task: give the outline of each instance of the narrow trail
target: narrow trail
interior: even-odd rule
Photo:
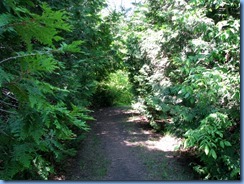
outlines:
[[[96,121],[90,122],[91,130],[88,134],[86,139],[81,144],[77,156],[72,160],[70,162],[65,179],[68,180],[84,180],[88,181],[92,180],[123,181],[162,180],[193,180],[194,178],[192,171],[188,166],[189,162],[189,159],[181,157],[180,153],[174,151],[174,147],[178,144],[178,140],[168,136],[163,136],[159,134],[153,133],[145,123],[143,123],[143,118],[128,108],[106,108],[96,111],[93,115]]]

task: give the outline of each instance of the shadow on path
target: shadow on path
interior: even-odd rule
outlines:
[[[125,181],[160,180],[193,180],[194,176],[192,171],[188,166],[190,159],[181,156],[180,153],[174,151],[174,148],[180,141],[170,136],[163,136],[159,134],[153,133],[144,121],[143,118],[133,111],[128,108],[105,108],[97,111],[92,115],[96,120],[89,123],[91,127],[91,131],[89,132],[87,137],[81,144],[78,154],[71,163],[67,171],[66,180],[81,180],[92,181],[96,180]]]

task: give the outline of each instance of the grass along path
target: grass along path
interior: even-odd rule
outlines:
[[[192,170],[188,167],[189,159],[182,157],[179,152],[174,151],[175,146],[179,144],[179,140],[174,138],[169,135],[164,136],[155,133],[149,128],[147,124],[143,123],[143,118],[128,108],[106,108],[96,111],[93,115],[97,121],[90,122],[92,130],[88,134],[87,138],[82,142],[77,156],[71,162],[65,177],[66,180],[84,180],[88,181],[101,180],[123,181],[160,180],[193,180],[194,178]]]

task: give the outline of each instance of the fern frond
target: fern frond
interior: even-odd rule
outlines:
[[[83,43],[84,43],[83,41],[79,40],[80,41],[75,41],[70,44],[67,44],[63,42],[61,45],[61,48],[60,46],[59,51],[64,52],[68,52],[77,53],[81,52],[81,50],[79,46]]]
[[[0,87],[2,87],[2,84],[5,82],[10,82],[14,77],[10,74],[6,72],[0,67]]]
[[[33,153],[35,149],[34,149],[32,144],[28,143],[24,143],[26,144],[14,145],[13,150],[13,158],[12,158],[13,160],[19,162],[24,168],[22,169],[26,168],[29,168],[33,159],[33,157],[32,153]]]
[[[3,13],[5,14],[0,14],[0,32],[2,28],[3,30],[3,27],[9,24],[10,22],[11,24],[11,22],[14,18],[15,17],[10,14],[9,14]]]
[[[49,47],[54,47],[53,42],[53,40],[58,41],[62,39],[58,34],[60,30],[71,31],[71,27],[66,21],[68,18],[63,11],[53,11],[46,3],[42,3],[41,7],[43,11],[42,15],[35,14],[27,12],[24,12],[29,16],[26,18],[22,18],[22,22],[21,22],[14,27],[17,32],[21,37],[22,39],[27,45],[28,50],[31,50],[32,45],[31,42],[34,39],[40,42],[41,44],[51,46]]]

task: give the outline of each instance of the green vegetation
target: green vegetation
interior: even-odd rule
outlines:
[[[185,139],[184,147],[194,152],[199,159],[199,163],[191,163],[203,179],[232,180],[240,179],[240,2],[236,0],[207,0],[180,0],[148,0],[143,3],[135,3],[136,9],[130,18],[125,16],[126,12],[112,12],[106,17],[102,17],[100,12],[106,5],[105,0],[72,0],[68,1],[50,0],[1,0],[0,5],[0,152],[0,178],[4,180],[21,179],[48,179],[51,173],[55,173],[56,169],[66,157],[75,155],[76,151],[72,146],[72,142],[83,137],[75,132],[81,134],[89,130],[86,121],[91,119],[88,108],[95,107],[117,105],[128,105],[134,97],[137,98],[134,105],[149,119],[150,123],[156,130],[169,132]],[[162,121],[167,125],[161,126]]]
[[[101,82],[100,83],[96,92],[94,96],[95,96],[94,101],[95,99],[94,104],[98,104],[98,105],[103,107],[112,106],[128,106],[130,105],[133,98],[132,91],[132,87],[128,80],[128,75],[125,71],[121,70],[116,71],[118,72],[112,73],[110,74],[107,79]]]
[[[216,179],[220,180],[235,179],[240,179],[240,72],[240,5],[239,1],[204,1],[200,0],[184,1],[170,0],[166,1],[156,0],[148,0],[145,4],[139,5],[134,15],[129,22],[129,26],[124,28],[127,32],[127,53],[126,62],[133,88],[138,100],[135,106],[150,120],[150,124],[157,130],[167,131],[185,139],[184,148],[191,148],[199,159],[199,163],[193,163],[195,170],[205,179]],[[166,123],[165,127],[160,126],[162,121]]]
[[[112,37],[108,23],[100,17],[98,13],[104,6],[103,1],[92,0],[88,2],[83,0],[63,1],[48,0],[44,1],[32,0],[2,0],[0,4],[0,46],[1,50],[0,61],[0,150],[0,178],[4,180],[17,179],[48,179],[49,175],[55,172],[55,166],[59,167],[67,156],[75,156],[76,150],[70,146],[71,141],[81,136],[75,134],[77,128],[84,132],[90,130],[85,121],[91,119],[86,108],[91,104],[92,96],[95,92],[98,83],[115,70],[113,56],[111,50]]]

